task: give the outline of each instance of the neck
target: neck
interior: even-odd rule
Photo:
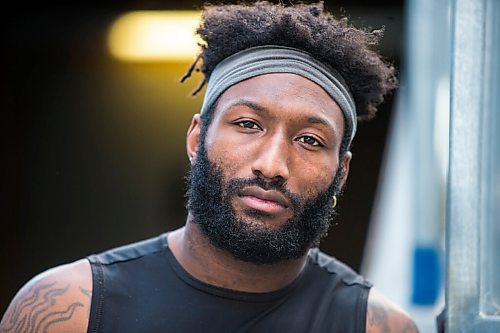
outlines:
[[[306,262],[307,255],[297,259],[275,264],[266,264],[262,265],[245,262],[236,259],[226,252],[214,246],[203,233],[198,225],[192,222],[192,216],[188,215],[186,226],[169,234],[169,246],[177,260],[186,271],[199,280],[212,285],[228,289],[247,292],[271,292],[285,287],[293,282],[303,270]]]

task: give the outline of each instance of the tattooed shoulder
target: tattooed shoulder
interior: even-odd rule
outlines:
[[[89,318],[92,289],[92,280],[89,262],[85,260],[81,260],[74,263],[54,268],[35,277],[24,286],[13,299],[0,323],[0,333],[23,332],[32,333],[69,331],[74,332],[86,332]]]
[[[406,312],[396,305],[382,294],[375,289],[372,289],[369,296],[366,323],[366,333],[418,333],[418,329],[416,325]]]

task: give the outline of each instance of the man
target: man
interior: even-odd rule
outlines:
[[[187,134],[187,151],[191,167],[188,179],[188,215],[185,227],[149,240],[119,248],[50,270],[34,278],[15,297],[0,324],[2,332],[341,332],[416,332],[417,328],[409,317],[344,264],[318,251],[319,239],[326,234],[338,196],[347,179],[351,157],[349,149],[356,130],[357,120],[373,116],[384,95],[395,87],[394,69],[383,62],[371,48],[378,40],[380,33],[358,30],[324,12],[321,4],[288,7],[261,2],[252,5],[210,6],[205,9],[199,33],[205,43],[199,58],[203,60],[202,71],[208,84],[201,112],[194,116]]]

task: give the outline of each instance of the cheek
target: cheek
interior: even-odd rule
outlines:
[[[248,164],[248,153],[241,147],[235,148],[230,140],[216,139],[214,140],[207,141],[205,145],[208,159],[221,168],[225,179],[240,178],[249,178],[248,172],[245,174],[245,165]],[[246,168],[247,169],[251,170],[251,168]]]
[[[321,165],[318,164],[314,165],[310,165],[306,167],[303,166],[300,171],[297,171],[295,179],[290,179],[289,185],[292,187],[292,181],[299,190],[297,193],[306,198],[311,198],[315,197],[320,193],[325,192],[334,180],[336,169],[329,164]]]

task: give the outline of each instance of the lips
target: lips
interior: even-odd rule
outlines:
[[[269,214],[277,214],[286,210],[290,205],[289,201],[281,192],[274,190],[265,190],[258,186],[250,186],[245,188],[239,193],[239,197],[244,205],[250,208],[268,213]]]

